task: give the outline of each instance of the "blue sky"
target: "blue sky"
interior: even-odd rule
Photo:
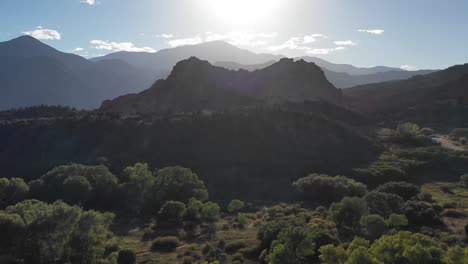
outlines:
[[[120,50],[141,51],[155,51],[174,46],[220,39],[256,52],[283,54],[289,56],[317,56],[333,62],[353,64],[359,66],[383,65],[400,67],[404,65],[419,69],[430,68],[443,68],[468,61],[468,1],[458,0],[449,1],[429,0],[93,0],[0,0],[0,42],[25,34],[31,34],[57,49],[90,57],[96,56]]]

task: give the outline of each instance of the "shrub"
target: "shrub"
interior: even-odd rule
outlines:
[[[213,222],[218,220],[220,215],[220,209],[219,205],[213,202],[208,202],[203,205],[201,216],[202,214],[202,219],[209,222]]]
[[[227,207],[229,213],[233,213],[234,214],[240,211],[244,208],[245,205],[243,201],[236,199],[234,199],[229,203],[228,208]]]
[[[300,179],[293,183],[293,187],[305,198],[309,200],[320,200],[329,202],[338,201],[347,196],[363,196],[366,192],[366,185],[343,176],[333,176],[314,174],[308,176]]]
[[[369,208],[370,212],[374,214],[378,214],[386,218],[390,216],[393,213],[401,213],[401,208],[404,202],[402,198],[395,194],[385,193],[372,191],[365,196],[365,199]]]
[[[25,183],[23,179],[19,178],[13,178],[9,179],[5,178],[0,178],[0,209],[9,206],[7,205],[12,205],[22,201],[28,197],[29,193],[29,186]]]
[[[186,206],[182,202],[174,201],[167,201],[159,211],[158,216],[158,224],[169,225],[173,225],[177,226],[181,224],[184,216],[185,216],[187,209],[186,211]]]
[[[151,248],[152,251],[171,252],[175,250],[180,244],[180,242],[178,238],[173,236],[168,236],[170,237],[160,237],[153,240]]]
[[[408,220],[405,215],[397,214],[391,214],[387,221],[388,226],[393,228],[400,229],[400,228],[408,225]]]
[[[462,211],[457,210],[453,209],[449,209],[449,210],[444,211],[442,215],[446,217],[455,218],[465,218],[466,216],[466,214]]]
[[[231,254],[236,252],[241,249],[247,247],[247,246],[244,240],[239,240],[237,241],[226,243],[225,250],[226,252]]]
[[[468,138],[468,128],[458,128],[454,129],[450,132],[450,136],[453,140],[454,139],[458,140],[460,138],[464,138],[462,137]]]
[[[402,209],[403,212],[407,218],[410,225],[421,226],[426,226],[439,225],[443,223],[439,213],[439,209],[425,202],[419,201],[412,201],[410,200],[405,203]]]
[[[432,195],[432,194],[425,192],[423,192],[419,194],[418,197],[421,201],[429,202],[433,202]]]
[[[468,174],[464,174],[466,175],[462,175],[460,178],[460,184],[465,187],[468,188]]]
[[[398,126],[393,136],[393,139],[396,143],[407,146],[416,146],[428,144],[432,140],[427,135],[427,130],[423,131],[417,124],[411,123],[403,123]]]
[[[356,197],[344,197],[341,202],[332,204],[329,210],[329,214],[331,218],[341,228],[346,227],[353,228],[357,227],[362,216],[368,212],[368,208],[366,200],[362,198]]]
[[[126,250],[121,250],[118,255],[118,258],[117,263],[120,264],[135,264],[136,262],[136,255],[132,250],[128,250],[128,249]]]
[[[388,182],[386,183],[381,185],[376,188],[375,191],[379,192],[390,193],[398,195],[404,199],[404,200],[408,200],[413,197],[419,194],[420,190],[421,189],[417,186],[413,184],[405,182]]]
[[[362,217],[361,216],[360,222],[362,229],[363,227],[364,232],[368,238],[373,239],[371,240],[378,238],[384,234],[388,229],[387,225],[383,217],[377,214],[372,214],[370,215],[366,215]]]
[[[203,181],[199,179],[197,174],[190,169],[179,166],[168,167],[158,170],[155,185],[157,192],[157,199],[160,201],[165,201],[169,200],[180,201],[186,203],[192,198],[195,198],[202,201],[208,199],[208,192]]]

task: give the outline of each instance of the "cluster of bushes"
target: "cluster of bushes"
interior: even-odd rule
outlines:
[[[465,139],[465,143],[467,139],[468,141],[468,128],[455,128],[457,129],[453,129],[450,133],[450,137],[455,140],[458,140]]]
[[[13,178],[9,179],[5,178],[0,178],[0,209],[6,208],[7,206],[15,204],[24,200],[29,196],[29,187],[27,183],[23,179],[19,178]]]
[[[329,202],[338,201],[347,196],[362,196],[367,192],[367,187],[363,184],[343,176],[334,176],[334,177],[322,174],[312,174],[306,177],[301,178],[293,183],[293,187],[306,199],[314,201],[324,201]]]
[[[40,264],[57,263],[97,263],[106,259],[105,245],[112,234],[108,228],[114,216],[109,213],[104,213],[83,210],[77,206],[71,206],[60,201],[50,204],[34,200],[27,200],[11,206],[0,212],[0,228],[1,232],[0,247],[0,256],[10,257],[16,263],[36,263]]]
[[[334,223],[326,219],[326,213],[321,210],[317,210],[312,212],[293,205],[280,205],[267,209],[264,219],[267,222],[261,226],[257,234],[257,238],[261,241],[261,250],[260,261],[268,263],[312,263],[318,260],[317,250],[323,245],[338,242],[337,233]]]
[[[370,241],[357,237],[346,247],[342,245],[336,246],[330,244],[320,248],[320,258],[324,264],[355,264],[370,263],[374,264],[385,263],[445,263],[449,264],[464,263],[468,257],[468,248],[455,247],[451,248],[446,251],[441,243],[430,237],[425,235],[406,231],[402,231],[392,235],[385,235],[376,240],[372,244]]]
[[[432,144],[432,140],[430,136],[433,134],[433,130],[429,128],[420,128],[417,124],[411,123],[404,123],[398,125],[391,138],[393,142],[405,146],[423,146]]]
[[[362,168],[354,169],[353,178],[360,181],[373,186],[391,181],[407,181],[409,182],[425,180],[447,180],[454,179],[454,175],[459,175],[467,171],[468,157],[462,152],[457,152],[445,149],[441,147],[421,147],[423,148],[401,149],[395,149],[383,153],[376,161],[372,163],[366,168]]]
[[[0,179],[0,202],[7,205],[23,199],[27,196],[43,201],[50,202],[61,200],[74,205],[80,205],[87,208],[117,211],[135,216],[156,216],[159,208],[163,206],[166,201],[179,201],[186,204],[192,198],[204,201],[208,199],[208,192],[204,184],[195,173],[189,169],[178,166],[160,169],[153,173],[149,170],[148,164],[137,163],[133,166],[126,167],[118,177],[111,173],[105,165],[92,166],[73,164],[56,167],[39,178],[26,184],[23,180],[14,178],[10,180]]]

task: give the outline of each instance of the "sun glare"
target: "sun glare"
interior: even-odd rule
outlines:
[[[210,12],[214,14],[220,20],[226,23],[234,25],[251,25],[271,19],[273,19],[279,8],[281,0],[204,0]]]

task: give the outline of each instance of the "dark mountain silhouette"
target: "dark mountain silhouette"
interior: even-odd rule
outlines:
[[[451,67],[445,70],[422,76],[417,76],[405,81],[394,81],[370,85],[360,86],[345,90],[345,94],[349,96],[353,108],[366,113],[375,115],[384,120],[396,122],[400,122],[405,120],[418,121],[422,124],[430,125],[433,127],[445,128],[464,127],[468,126],[468,64]]]
[[[266,54],[257,54],[247,50],[242,49],[223,41],[213,41],[195,45],[189,45],[166,49],[161,50],[155,53],[146,53],[122,52],[114,53],[101,57],[90,59],[93,61],[99,61],[109,59],[117,59],[122,60],[134,66],[152,70],[154,73],[167,72],[180,61],[187,59],[193,56],[213,63],[219,61],[233,61],[242,64],[261,64],[270,61],[277,61],[285,56]]]
[[[304,60],[308,62],[313,62],[320,67],[322,67],[335,72],[342,72],[346,73],[350,75],[366,75],[379,73],[391,71],[404,71],[403,69],[383,66],[378,66],[366,68],[355,67],[355,66],[348,64],[337,64],[329,62],[320,58],[307,56],[298,58]]]
[[[235,71],[213,66],[208,62],[193,57],[177,63],[169,77],[165,80],[159,80],[149,89],[139,94],[126,95],[111,101],[104,102],[101,109],[107,111],[134,113],[139,112],[146,113],[150,112],[210,110],[224,109],[257,104],[261,102],[270,103],[279,103],[287,101],[300,102],[307,100],[322,100],[337,103],[341,103],[341,92],[337,89],[326,79],[322,70],[314,64],[301,61],[295,62],[291,59],[282,59],[278,62],[266,68],[253,72],[243,70]]]
[[[266,54],[258,54],[237,47],[223,41],[214,41],[195,45],[189,45],[166,49],[160,51],[155,53],[139,52],[122,52],[112,53],[105,56],[91,59],[93,61],[101,61],[111,59],[119,59],[139,68],[150,70],[153,74],[159,78],[164,78],[168,76],[173,66],[178,62],[193,56],[227,69],[235,70],[244,69],[250,71],[262,69],[271,65],[285,56]],[[359,85],[386,81],[407,79],[413,76],[429,73],[433,71],[407,71],[395,68],[381,66],[369,68],[360,68],[346,64],[335,64],[319,58],[313,57],[296,58],[296,60],[304,59],[304,61],[313,62],[323,69],[328,80],[338,88],[347,88]]]
[[[404,80],[419,75],[423,75],[435,72],[436,71],[430,70],[411,71],[397,70],[389,70],[392,68],[385,68],[390,71],[361,75],[351,75],[345,72],[334,72],[325,67],[332,64],[331,68],[335,68],[332,63],[326,62],[320,66],[324,72],[327,79],[337,88],[348,88],[360,85],[383,82],[395,80]],[[274,61],[270,61],[262,64],[246,65],[239,64],[235,62],[216,62],[215,65],[224,68],[234,70],[244,69],[245,70],[252,71],[265,68],[276,62]],[[318,59],[318,61],[325,62],[326,61]],[[363,70],[367,68],[359,68]],[[384,69],[385,67],[381,68],[379,69]]]
[[[0,69],[2,69],[0,83],[0,109],[16,107],[22,107],[41,104],[55,104],[66,105],[81,108],[96,108],[105,99],[112,98],[126,93],[140,91],[155,81],[153,74],[148,71],[136,68],[120,60],[108,60],[100,62],[91,62],[82,57],[72,54],[61,52],[29,36],[23,36],[9,41],[0,43]]]

